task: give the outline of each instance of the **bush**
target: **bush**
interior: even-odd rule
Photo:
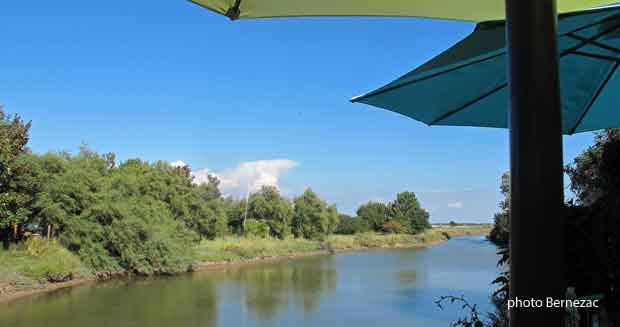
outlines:
[[[365,221],[359,218],[353,218],[344,216],[346,217],[342,217],[337,229],[336,230],[336,234],[349,235],[366,232],[369,231],[369,227]]]
[[[187,271],[193,262],[193,242],[197,239],[197,235],[189,230],[180,222],[173,220],[163,208],[153,203],[135,203],[121,219],[114,220],[109,230],[110,249],[111,253],[118,254],[120,258],[120,265],[126,269],[142,275],[159,274],[169,274]]]
[[[270,231],[269,225],[266,222],[253,219],[248,219],[245,223],[245,235],[254,237],[265,238],[269,237]]]
[[[83,271],[80,259],[55,241],[48,242],[39,238],[35,239],[29,239],[23,246],[23,252],[16,251],[10,254],[10,255],[19,260],[20,256],[23,263],[20,268],[23,274],[31,278],[53,282],[61,282],[71,280],[77,274]]]
[[[398,221],[394,220],[389,220],[383,224],[382,227],[382,231],[386,233],[393,233],[397,234],[406,233],[408,232],[408,230],[403,224]]]
[[[24,249],[27,254],[34,257],[39,257],[47,250],[48,246],[48,244],[43,239],[39,238],[30,238],[25,242],[24,243]]]

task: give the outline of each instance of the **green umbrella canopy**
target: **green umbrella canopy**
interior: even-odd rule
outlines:
[[[505,46],[505,25],[503,21],[481,22],[468,37],[438,56],[395,81],[375,91],[352,100],[397,112],[430,125],[472,126],[506,128],[509,124],[509,95],[506,64],[507,58]],[[560,54],[560,80],[562,111],[562,128],[564,134],[569,134],[620,126],[620,5],[604,8],[560,15],[558,30],[558,42]]]
[[[505,15],[504,0],[498,0],[189,0],[195,3],[221,14],[225,15],[232,19],[245,18],[287,17],[304,16],[396,16],[419,17],[460,20],[477,22],[503,19]],[[611,0],[557,0],[558,12],[570,12],[611,3]]]

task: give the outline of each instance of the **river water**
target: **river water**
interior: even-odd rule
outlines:
[[[442,244],[426,248],[405,250],[380,250],[348,253],[232,268],[225,270],[190,274],[167,278],[134,279],[92,284],[33,297],[6,304],[0,304],[0,327],[159,327],[308,326],[335,327],[396,326],[445,327],[459,315],[459,307],[448,307],[442,312],[433,302],[442,295],[464,296],[481,307],[483,312],[493,310],[488,298],[494,287],[489,284],[498,273],[496,248],[482,237],[459,237]]]

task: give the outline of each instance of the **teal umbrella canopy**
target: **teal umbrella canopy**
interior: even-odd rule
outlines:
[[[351,100],[396,112],[431,125],[468,126],[507,128],[509,124],[509,97],[504,20],[479,23],[470,35],[446,51],[409,73],[381,88]],[[620,5],[597,9],[560,15],[558,29],[558,40],[560,63],[560,83],[562,107],[562,130],[565,135],[620,126],[620,22]],[[540,87],[534,84],[530,88]]]

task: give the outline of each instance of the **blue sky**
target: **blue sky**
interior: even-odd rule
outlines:
[[[38,153],[54,150],[76,150],[82,142],[100,152],[115,152],[121,160],[138,157],[148,160],[184,161],[196,171],[206,169],[226,179],[227,193],[239,195],[251,183],[277,183],[287,196],[299,193],[308,185],[345,212],[352,213],[359,204],[370,200],[389,201],[401,190],[415,191],[435,221],[490,221],[500,198],[498,186],[501,173],[508,169],[508,134],[505,130],[427,126],[396,114],[347,101],[352,97],[381,86],[424,62],[467,35],[473,29],[473,24],[419,19],[349,18],[316,18],[239,21],[233,23],[186,1],[147,1],[99,2],[70,0],[59,2],[23,0],[3,4],[0,14],[0,102],[6,110],[33,121],[31,148]],[[570,160],[592,142],[592,133],[565,138],[565,161]]]

